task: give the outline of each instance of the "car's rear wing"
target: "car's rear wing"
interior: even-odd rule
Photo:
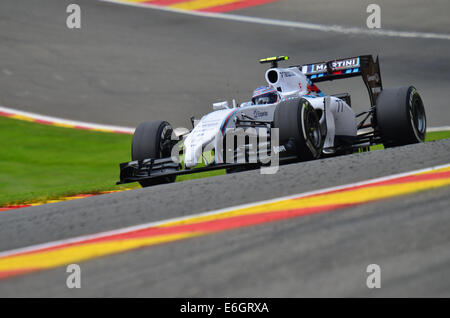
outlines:
[[[303,65],[298,67],[304,73],[311,82],[314,83],[352,77],[361,76],[368,90],[372,107],[376,104],[377,95],[382,91],[382,85],[379,62],[378,55],[375,61],[371,55],[364,55],[356,57],[342,59]]]

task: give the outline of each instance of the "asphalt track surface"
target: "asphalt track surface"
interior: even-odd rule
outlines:
[[[81,0],[77,2],[82,7],[82,26],[80,30],[69,30],[66,26],[66,7],[71,0],[5,0],[0,3],[0,60],[0,105],[46,115],[90,122],[135,127],[142,121],[153,119],[167,120],[174,126],[190,127],[190,116],[198,117],[211,110],[213,102],[235,98],[240,102],[248,101],[253,90],[264,83],[265,66],[257,64],[258,58],[283,54],[290,56],[292,65],[364,54],[380,54],[384,87],[415,85],[426,103],[429,126],[443,126],[449,124],[450,76],[450,41],[427,39],[411,39],[339,34],[205,18],[149,9],[144,9],[90,0]],[[234,12],[236,14],[358,27],[365,27],[366,14],[363,2],[348,0],[332,6],[326,5],[324,1],[309,1],[301,6],[292,1],[281,0],[275,3]],[[398,1],[394,5],[384,0],[382,4],[382,27],[390,29],[422,31],[450,34],[450,23],[447,17],[449,1],[433,1],[433,5]],[[351,92],[355,109],[366,110],[368,103],[367,93],[361,79],[351,79],[320,86],[327,93]]]
[[[65,27],[65,9],[67,1],[34,1],[1,1],[0,18],[1,58],[0,101],[3,105],[55,116],[110,124],[135,125],[143,119],[165,118],[177,125],[189,125],[180,119],[204,113],[210,108],[206,102],[233,96],[244,99],[260,80],[264,70],[254,61],[260,57],[287,53],[302,62],[376,52],[381,54],[385,87],[414,82],[426,101],[429,121],[433,126],[449,123],[448,96],[450,43],[435,40],[351,37],[336,34],[293,30],[228,22],[90,1],[79,1],[84,11],[81,31],[68,31]],[[62,267],[0,281],[0,296],[235,296],[298,297],[303,296],[450,296],[450,231],[450,188],[446,187],[332,212],[230,231],[132,251],[82,262],[82,289],[70,291],[65,285],[67,274]],[[276,175],[262,175],[257,171],[252,171],[22,209],[0,214],[0,251],[72,237],[298,193],[448,163],[450,156],[450,140],[442,141],[283,166]],[[370,291],[366,286],[366,265],[377,263],[382,267],[382,289]],[[448,33],[448,23],[442,30],[430,22],[427,31]],[[241,11],[248,15],[266,11],[260,7]],[[285,3],[266,5],[281,10]],[[397,28],[408,26],[397,20]]]
[[[0,296],[164,296],[171,297],[222,296],[226,297],[239,296],[295,297],[300,296],[450,296],[450,284],[449,221],[450,188],[448,187],[333,212],[230,231],[142,249],[82,262],[82,289],[70,290],[65,286],[66,273],[63,267],[4,280],[0,284]],[[1,251],[39,243],[201,212],[224,207],[287,195],[446,163],[450,155],[450,139],[400,148],[353,155],[285,166],[275,175],[261,175],[258,170],[149,188],[18,210],[0,214]],[[370,290],[365,286],[366,266],[373,263],[382,267],[382,289]]]

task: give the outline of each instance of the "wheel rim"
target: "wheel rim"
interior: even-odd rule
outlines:
[[[415,129],[421,136],[425,134],[426,126],[426,120],[424,108],[420,98],[415,97],[417,98],[414,98],[410,105],[411,120]]]
[[[316,149],[320,147],[321,139],[321,133],[319,123],[317,120],[316,115],[315,117],[312,112],[308,114],[307,127],[307,137]]]
[[[159,147],[160,151],[160,158],[164,158],[172,156],[171,151],[171,137],[173,129],[172,128],[169,124],[166,124],[162,130],[161,132],[160,139]],[[176,177],[177,176],[166,176],[168,177],[163,177],[168,183],[173,182],[175,181]]]
[[[165,125],[161,132],[160,139],[159,150],[160,148],[160,158],[164,158],[170,156],[171,154],[171,150],[170,146],[171,140],[172,129],[169,125]]]

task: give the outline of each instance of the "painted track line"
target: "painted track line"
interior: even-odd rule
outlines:
[[[105,232],[62,240],[6,251],[0,253],[0,279],[39,270],[60,266],[71,263],[109,255],[142,247],[171,242],[218,232],[326,212],[373,202],[385,199],[450,185],[450,164],[432,167],[365,181],[258,202],[176,218],[143,224]]]
[[[206,12],[187,10],[168,7],[146,3],[124,2],[120,0],[101,0],[99,1],[117,4],[164,11],[201,17],[211,18],[257,24],[282,27],[302,29],[317,31],[337,33],[349,35],[358,35],[381,36],[401,38],[417,38],[443,40],[450,40],[450,34],[410,31],[405,31],[382,29],[373,30],[355,27],[347,27],[339,25],[328,25],[302,22],[246,16],[211,12]]]
[[[438,127],[431,127],[427,128],[427,132],[435,132],[446,131],[450,131],[450,126],[442,126]]]
[[[133,134],[135,129],[130,127],[126,127],[109,125],[98,124],[94,123],[77,121],[42,115],[37,114],[0,106],[0,116],[21,120],[33,122],[48,125],[70,128],[95,131],[115,133]]]
[[[94,193],[82,193],[64,196],[58,198],[41,201],[34,201],[31,203],[12,204],[3,206],[0,206],[0,212],[5,212],[18,209],[49,204],[75,200],[90,197],[106,194],[127,191],[135,188],[127,187],[129,188],[125,188],[118,190],[114,190],[102,191]]]

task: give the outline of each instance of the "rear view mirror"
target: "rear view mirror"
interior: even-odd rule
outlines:
[[[216,110],[225,109],[229,109],[228,101],[225,101],[221,102],[213,103],[213,109]]]

